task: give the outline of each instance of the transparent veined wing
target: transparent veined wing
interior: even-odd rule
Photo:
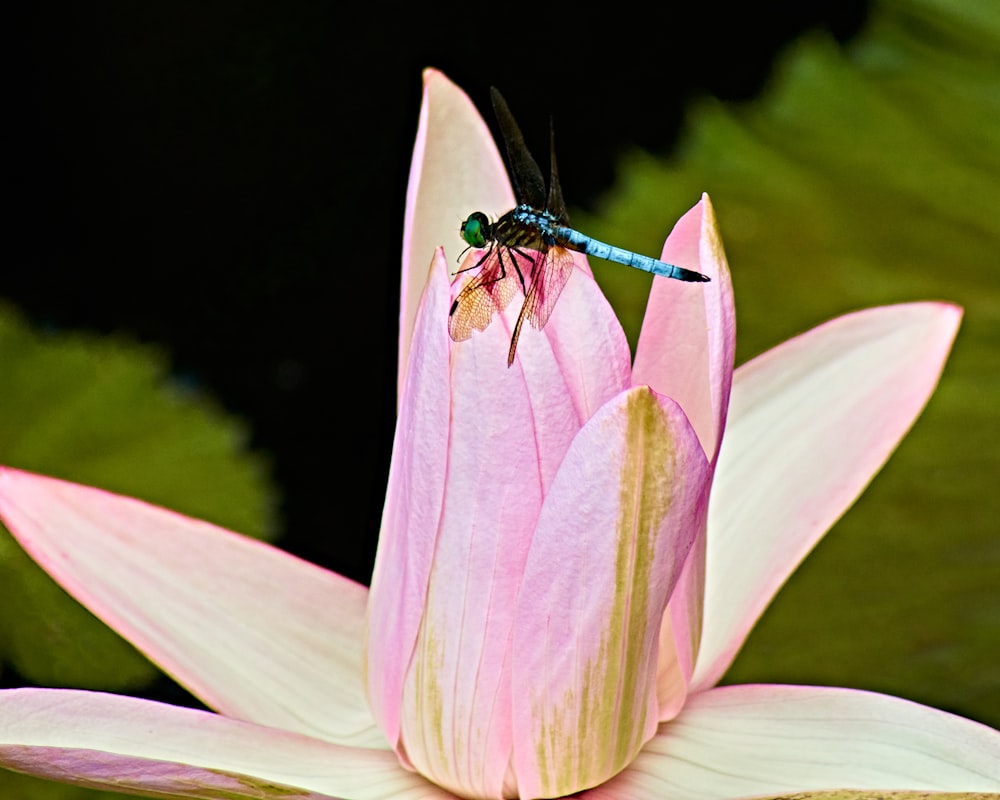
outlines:
[[[513,330],[508,356],[508,367],[512,365],[523,322],[527,320],[533,328],[540,330],[545,326],[560,295],[574,268],[574,258],[570,252],[560,247],[551,247],[547,251],[534,253],[535,263],[530,284]]]
[[[515,256],[506,248],[494,243],[485,256],[481,256],[479,271],[469,279],[454,300],[449,313],[449,333],[452,341],[464,341],[470,338],[473,330],[484,331],[489,325],[494,315],[506,309],[521,284],[512,260]]]

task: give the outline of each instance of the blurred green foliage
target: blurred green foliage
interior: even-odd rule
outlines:
[[[0,398],[0,463],[83,483],[134,496],[259,537],[268,538],[274,531],[275,491],[270,484],[264,459],[247,451],[245,430],[202,394],[169,378],[166,358],[159,351],[118,338],[76,333],[47,333],[34,330],[11,308],[0,304],[0,361],[4,366],[4,388]],[[0,584],[4,591],[0,609],[0,663],[11,664],[25,679],[43,685],[119,690],[140,688],[159,674],[143,657],[73,600],[30,560],[0,525]]]
[[[743,106],[704,100],[691,108],[682,145],[669,161],[635,151],[621,165],[620,182],[594,215],[573,211],[574,223],[595,236],[643,252],[657,253],[667,232],[662,221],[677,218],[708,191],[719,219],[737,294],[737,363],[841,313],[868,306],[924,299],[948,300],[965,307],[964,322],[939,388],[911,434],[856,505],[796,572],[755,630],[725,682],[779,682],[851,686],[894,693],[1000,727],[1000,234],[1000,6],[992,0],[884,0],[875,7],[865,32],[845,49],[819,35],[802,40],[786,54],[764,96]],[[648,277],[595,261],[593,270],[621,316],[634,346],[644,308]]]

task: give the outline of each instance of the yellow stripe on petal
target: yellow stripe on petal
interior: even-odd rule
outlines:
[[[418,638],[412,668],[408,674],[402,718],[403,742],[406,757],[420,773],[444,786],[454,785],[455,753],[464,749],[456,739],[453,728],[445,725],[445,707],[451,704],[451,699],[442,682],[444,674],[444,643],[434,625],[425,616]]]
[[[684,414],[673,403],[642,386],[622,394],[595,415],[574,441],[546,499],[523,584],[514,648],[515,757],[521,796],[548,797],[565,795],[603,782],[626,766],[655,731],[657,719],[656,683],[658,634],[663,611],[703,516],[707,461]],[[530,759],[521,744],[532,741]]]

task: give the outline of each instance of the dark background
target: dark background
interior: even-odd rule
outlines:
[[[822,27],[846,42],[862,26],[869,8],[862,0],[821,2],[657,4],[640,11],[619,3],[608,6],[506,4],[398,7],[374,3],[114,3],[22,8],[8,21],[8,213],[0,293],[43,325],[122,333],[168,348],[177,374],[206,388],[251,427],[253,446],[269,455],[283,500],[284,548],[367,583],[375,549],[394,424],[399,265],[405,192],[425,65],[440,68],[486,110],[491,83],[502,89],[536,153],[545,153],[549,114],[556,119],[562,182],[570,206],[587,207],[612,182],[615,155],[630,143],[669,153],[688,100],[705,93],[732,101],[751,98],[764,86],[773,60],[795,36]]]

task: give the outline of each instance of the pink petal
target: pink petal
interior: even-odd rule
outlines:
[[[516,775],[521,797],[558,796],[597,784],[622,769],[657,728],[656,687],[658,632],[663,613],[694,537],[704,522],[709,465],[684,413],[673,402],[639,386],[622,394],[595,414],[576,437],[549,492],[534,537],[521,586],[512,650]]]
[[[522,334],[518,348],[518,356],[511,370],[520,370],[529,408],[521,423],[532,428],[539,442],[538,450],[543,490],[547,490],[568,447],[582,425],[602,406],[627,388],[630,374],[630,351],[624,332],[612,308],[589,272],[583,257],[576,262],[583,267],[574,270],[547,324],[541,333],[532,329]],[[507,329],[495,321],[497,341],[494,346],[499,346],[508,334]],[[516,310],[503,321],[512,322]],[[504,402],[501,394],[499,404],[501,412]]]
[[[130,498],[8,468],[0,468],[0,517],[29,554],[72,595],[206,703],[226,715],[348,743],[384,746],[366,706],[361,680],[361,649],[366,593],[364,587],[291,556],[269,545]]]
[[[504,768],[490,754],[511,750],[510,708],[509,647],[517,590],[546,487],[580,424],[558,370],[536,373],[505,366],[509,341],[503,327],[494,322],[486,331],[452,347],[451,377],[438,383],[452,394],[435,413],[435,424],[426,423],[426,438],[437,435],[448,464],[438,518],[414,505],[424,496],[418,490],[399,495],[401,511],[381,535],[408,538],[410,550],[421,549],[404,564],[393,554],[398,582],[373,584],[372,598],[412,585],[426,590],[406,613],[422,613],[415,641],[410,632],[378,642],[409,669],[401,715],[404,753],[420,771],[443,785],[495,794],[504,779]],[[408,451],[424,447],[412,437],[425,431],[406,421],[409,379],[392,459],[405,465]],[[411,360],[411,369],[423,371],[414,377],[421,387],[440,371]],[[401,465],[419,487],[439,476],[424,477]],[[413,346],[423,339],[419,319]],[[432,319],[446,322],[442,308]],[[541,417],[552,420],[552,426],[538,424]]]
[[[542,335],[532,330],[522,339],[524,352],[512,368],[505,367],[509,333],[500,319],[465,342],[451,343],[446,330],[450,298],[445,261],[438,255],[414,328],[412,355],[403,390],[381,536],[369,605],[369,686],[373,710],[388,738],[399,745],[399,754],[442,782],[457,780],[446,773],[459,763],[474,771],[493,761],[490,753],[512,750],[509,713],[488,725],[476,723],[483,739],[462,738],[463,721],[491,719],[495,697],[509,698],[509,642],[518,587],[544,495],[580,426],[606,399],[622,389],[628,376],[628,350],[619,326],[590,276],[574,274]],[[569,341],[584,323],[593,324],[582,340],[593,346],[592,360],[568,355]],[[427,692],[449,706],[444,733],[426,708]],[[497,785],[505,776],[499,773],[462,776],[463,785]],[[462,759],[436,745],[438,737],[466,749]],[[441,647],[441,660],[430,666],[428,648]]]
[[[229,719],[215,714],[114,695],[68,690],[19,689],[0,692],[0,766],[40,777],[111,791],[153,793],[157,796],[251,798],[284,797],[310,800],[329,797],[371,800],[406,798],[413,800],[448,800],[453,797],[403,769],[390,751],[340,746],[298,734]]]
[[[624,332],[613,309],[594,280],[585,256],[573,253],[572,257],[575,266],[546,324],[541,331],[526,322],[522,327],[515,361],[510,368],[523,370],[528,390],[540,396],[535,406],[545,411],[544,394],[559,395],[568,392],[575,412],[564,421],[560,418],[531,420],[543,435],[552,423],[564,428],[568,422],[574,431],[602,405],[629,385],[631,355]],[[488,333],[496,345],[509,342],[525,298],[519,288],[506,310],[495,314],[486,332],[473,331],[472,339],[477,339]],[[452,283],[452,296],[457,296],[465,286],[465,280],[460,278]],[[454,344],[454,351],[459,355],[468,345],[465,341]],[[469,265],[471,257],[462,263]]]
[[[404,677],[410,661],[423,612],[443,502],[448,455],[451,396],[450,387],[450,343],[447,330],[450,290],[443,250],[437,248],[416,319],[409,367],[405,372],[381,528],[368,605],[367,681],[368,695],[373,714],[390,742],[396,746],[399,735],[399,713]]]
[[[578,266],[565,287],[542,336],[530,330],[522,335],[518,350],[523,356],[516,365],[526,372],[529,386],[538,385],[555,392],[568,394],[574,408],[573,425],[575,430],[610,399],[621,393],[629,384],[631,368],[631,355],[627,339],[615,313],[592,276],[582,255],[576,262]],[[534,423],[542,433],[557,424],[559,420],[540,415]],[[556,373],[563,382],[562,388],[551,388],[550,378]],[[542,400],[533,404],[538,412],[544,412],[549,402]]]
[[[471,212],[479,210],[489,215],[498,215],[514,207],[514,199],[502,160],[487,126],[468,97],[441,73],[427,68],[423,73],[424,89],[420,118],[410,173],[405,213],[401,296],[398,386],[401,392],[417,307],[427,276],[426,268],[437,247],[445,247],[451,270],[458,268],[454,259],[464,247],[459,231],[461,223]]]
[[[667,262],[699,271],[711,278],[710,283],[687,283],[660,277],[654,278],[637,347],[632,377],[633,385],[648,384],[658,392],[674,399],[684,410],[698,434],[706,452],[714,462],[727,414],[735,349],[735,316],[732,283],[713,207],[707,194],[702,200],[678,221],[666,242],[661,257]]]
[[[474,705],[509,683],[503,652],[507,650],[516,591],[526,551],[541,505],[543,491],[580,425],[571,394],[558,368],[527,371],[506,366],[508,335],[499,320],[469,341],[451,344],[447,331],[447,315],[451,298],[445,259],[439,251],[415,322],[410,362],[404,385],[369,607],[368,684],[372,709],[379,724],[402,757],[418,765],[426,774],[437,775],[441,748],[424,749],[425,726],[437,721],[420,706],[424,690],[433,691],[437,681],[450,685],[469,673],[478,680],[467,698],[450,691],[444,700],[468,713],[490,713]],[[446,662],[433,671],[423,664],[430,637],[438,629],[448,631]],[[506,739],[510,750],[510,723],[490,728],[490,742],[469,743],[470,752]],[[482,670],[468,668],[468,659],[487,664]],[[446,757],[445,772],[459,759]],[[547,350],[541,342],[539,360]]]
[[[735,315],[732,283],[714,212],[709,196],[703,195],[701,202],[679,220],[667,240],[661,256],[665,261],[697,270],[711,277],[710,283],[688,284],[665,278],[654,279],[637,348],[632,378],[633,385],[647,384],[678,402],[690,419],[708,455],[714,463],[725,424],[732,380],[735,345]],[[671,600],[661,633],[661,659],[659,685],[661,719],[670,719],[683,704],[701,634],[706,542],[700,537],[696,542],[678,588]]]
[[[840,317],[775,348],[736,370],[728,429],[721,452],[710,503],[704,631],[695,674],[696,685],[705,689],[719,680],[760,614],[797,564],[854,501],[891,454],[923,408],[936,385],[962,316],[959,307],[938,303],[914,303],[867,310]]]
[[[706,800],[710,798],[755,796],[836,788],[878,790],[922,790],[1000,792],[1000,733],[984,725],[891,696],[838,688],[757,685],[722,687],[694,696],[677,719],[664,725],[628,770],[601,788],[583,795],[589,800],[628,798],[632,800]]]

